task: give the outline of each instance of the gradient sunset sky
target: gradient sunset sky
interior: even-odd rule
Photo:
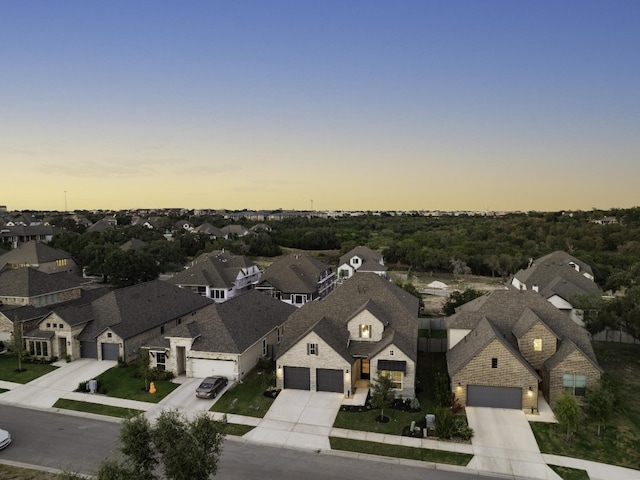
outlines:
[[[17,0],[1,2],[0,28],[0,203],[11,209],[65,209],[65,193],[69,210],[167,207],[249,209],[310,209],[369,210],[550,210],[628,207],[640,205],[640,1],[521,1],[509,0],[429,1],[311,1]]]

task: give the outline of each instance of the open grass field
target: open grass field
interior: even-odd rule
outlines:
[[[0,355],[0,380],[1,380],[24,384],[29,382],[56,369],[57,367],[47,364],[33,364],[22,361],[22,371],[17,372],[18,366],[18,360],[16,355],[5,353]]]
[[[640,469],[640,400],[637,394],[640,389],[640,345],[596,342],[594,346],[600,365],[619,391],[621,403],[606,426],[604,436],[597,437],[597,424],[586,419],[577,430],[572,443],[565,442],[565,431],[553,425],[532,423],[532,428],[542,452],[579,458],[636,469]]]

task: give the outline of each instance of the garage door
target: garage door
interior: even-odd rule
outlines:
[[[316,369],[317,381],[317,391],[331,392],[344,393],[344,374],[342,370],[328,369]]]
[[[119,345],[110,343],[101,343],[102,360],[118,360],[119,354]]]
[[[231,380],[235,380],[236,376],[235,369],[236,364],[232,361],[190,358],[192,376],[196,378],[204,378],[210,376],[224,376]]]
[[[469,385],[467,392],[467,405],[472,406],[502,408],[522,409],[522,388],[502,387],[479,386]]]
[[[97,343],[94,341],[82,341],[81,344],[81,358],[91,358],[98,359]]]
[[[284,366],[284,388],[307,390],[310,390],[310,369],[302,367],[288,367]]]

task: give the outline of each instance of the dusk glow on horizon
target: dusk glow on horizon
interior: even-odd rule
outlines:
[[[106,2],[25,0],[4,3],[0,21],[0,177],[0,203],[12,210],[114,209],[171,207],[229,209],[299,209],[334,210],[580,210],[640,206],[640,3],[634,0],[539,2],[488,1],[316,2],[294,1],[248,2],[143,0]]]

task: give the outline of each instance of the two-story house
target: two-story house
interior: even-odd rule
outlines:
[[[364,273],[375,273],[381,276],[386,276],[387,268],[384,264],[383,256],[379,253],[365,246],[358,246],[339,258],[338,273],[338,281],[341,282],[352,276],[357,271]]]

